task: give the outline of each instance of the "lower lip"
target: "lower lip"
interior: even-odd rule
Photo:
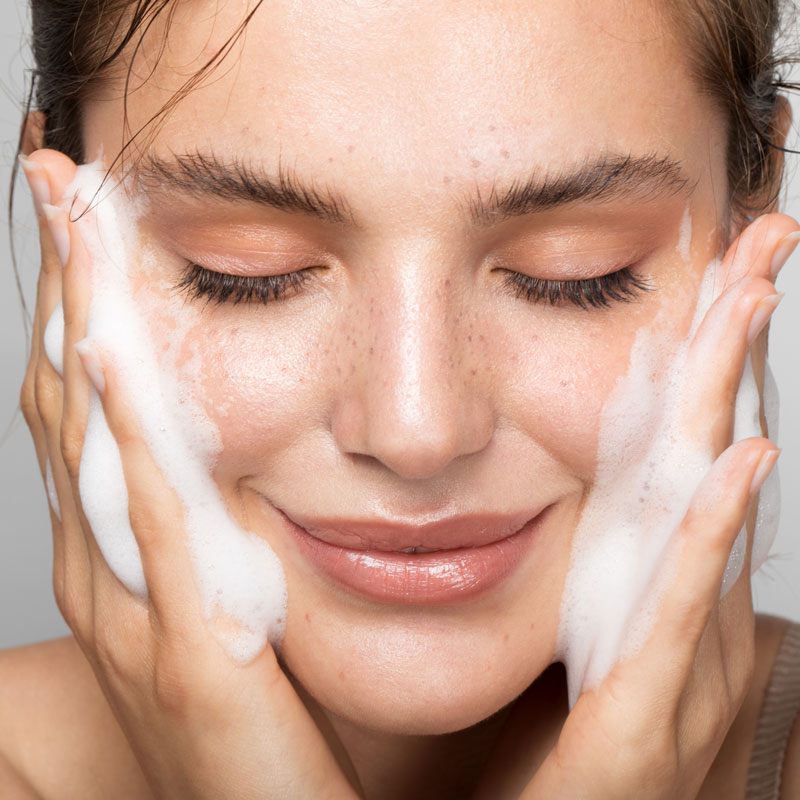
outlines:
[[[316,538],[284,516],[304,556],[321,572],[351,592],[375,601],[394,604],[445,605],[466,601],[491,590],[512,574],[529,548],[538,522],[543,515],[539,514],[516,533],[499,541],[478,547],[469,547],[418,554],[350,549],[328,543]]]

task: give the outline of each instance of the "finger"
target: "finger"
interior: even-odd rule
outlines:
[[[705,281],[721,276],[725,288],[706,313],[692,339],[687,366],[692,396],[686,403],[686,425],[698,441],[707,442],[715,454],[719,453],[730,443],[734,419],[734,402],[737,395],[747,353],[767,325],[781,298],[774,290],[773,279],[796,245],[800,233],[797,222],[786,215],[771,214],[761,217],[745,229],[728,250],[722,263]]]
[[[46,468],[51,476],[51,494],[56,494],[50,503],[60,511],[60,520],[53,528],[55,552],[61,557],[61,571],[54,573],[54,586],[60,610],[78,639],[89,639],[93,627],[91,610],[92,584],[91,554],[85,536],[85,522],[81,514],[74,484],[65,461],[64,430],[66,396],[64,379],[62,374],[65,336],[63,319],[59,311],[64,288],[64,272],[60,259],[69,255],[67,250],[72,232],[65,210],[43,203],[43,218],[45,225],[43,251],[49,264],[56,263],[57,267],[44,270],[41,279],[41,303],[37,311],[42,321],[50,308],[54,310],[41,337],[36,375],[37,402],[45,433],[48,455]],[[51,340],[45,347],[46,337]]]
[[[691,393],[686,403],[686,419],[684,423],[697,441],[707,443],[716,455],[730,443],[733,429],[735,402],[748,352],[754,340],[767,324],[782,296],[775,291],[772,283],[761,277],[745,277],[728,288],[714,303],[706,314],[691,343],[687,360],[687,379],[685,384]]]
[[[46,169],[37,162],[21,156],[20,163],[33,196],[39,229],[41,267],[37,284],[37,293],[30,358],[21,394],[21,404],[33,437],[49,504],[53,542],[53,588],[59,605],[64,611],[65,561],[62,523],[62,500],[68,508],[70,498],[69,486],[62,474],[57,482],[54,471],[64,472],[58,449],[58,432],[60,428],[62,400],[61,384],[59,370],[62,346],[59,326],[61,291],[61,269],[44,212],[44,206],[50,203],[51,191]],[[66,487],[59,500],[59,484]]]
[[[800,240],[800,226],[795,219],[785,214],[772,213],[763,215],[747,226],[731,244],[718,270],[718,274],[723,276],[722,290],[747,276],[764,278],[774,283],[780,271]]]
[[[695,658],[698,643],[706,627],[710,615],[718,603],[721,581],[733,542],[742,526],[750,502],[773,467],[779,452],[768,440],[756,437],[733,444],[717,459],[695,494],[689,509],[680,526],[670,556],[675,567],[674,577],[662,603],[662,610],[650,641],[655,642],[649,657],[661,664],[673,663],[678,681],[684,681]]]
[[[176,493],[170,488],[144,440],[140,426],[124,395],[125,386],[111,360],[88,341],[78,346],[84,367],[102,401],[104,414],[120,453],[127,489],[130,524],[137,542],[151,606],[165,632],[185,638],[193,631],[201,631],[203,627],[202,606],[194,577],[184,526],[184,509]]]

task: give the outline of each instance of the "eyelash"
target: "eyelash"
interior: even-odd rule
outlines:
[[[284,274],[264,276],[243,276],[209,270],[195,263],[189,263],[186,268],[183,277],[176,285],[176,290],[185,293],[193,300],[205,298],[207,303],[221,304],[226,302],[239,303],[265,303],[281,299],[291,290],[299,290],[310,277],[309,269],[300,270]]]
[[[562,306],[568,303],[586,310],[607,308],[616,302],[632,302],[652,288],[647,281],[633,274],[629,266],[596,278],[563,280],[559,281],[533,277],[506,269],[505,285],[517,296],[534,303],[544,303],[554,306]],[[209,270],[195,263],[190,263],[175,288],[193,300],[205,298],[207,303],[265,303],[284,298],[289,291],[298,291],[310,277],[311,268],[278,275],[260,276],[243,276]]]
[[[560,306],[569,303],[588,311],[590,308],[606,309],[616,302],[633,302],[642,294],[652,289],[651,285],[644,279],[633,274],[630,267],[625,267],[619,270],[597,277],[587,279],[551,280],[533,277],[509,270],[505,282],[517,297],[521,297],[530,302],[539,303],[543,302],[553,306]]]

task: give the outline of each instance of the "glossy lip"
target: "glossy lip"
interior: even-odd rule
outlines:
[[[359,550],[372,550],[398,552],[413,547],[423,547],[436,550],[446,550],[470,547],[478,547],[505,539],[516,533],[530,520],[542,511],[540,507],[508,514],[477,513],[408,523],[376,520],[311,517],[287,512],[281,512],[292,522],[315,538],[332,545]]]
[[[345,527],[323,525],[312,527],[313,534],[282,512],[282,516],[300,551],[316,569],[345,589],[360,596],[383,603],[422,605],[447,605],[467,601],[494,588],[513,572],[529,549],[544,514],[540,511],[518,515],[473,515],[414,526],[389,524],[384,522],[348,521]],[[411,546],[448,545],[437,552],[409,554],[396,551]],[[362,542],[362,547],[344,546],[340,541],[352,542],[355,535]]]

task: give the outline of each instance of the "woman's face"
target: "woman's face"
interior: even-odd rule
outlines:
[[[235,516],[268,541],[283,562],[288,588],[288,623],[280,654],[291,672],[322,705],[342,717],[378,730],[435,733],[469,726],[513,700],[553,659],[571,538],[595,470],[599,411],[627,362],[637,329],[654,324],[665,338],[678,338],[688,327],[701,274],[720,248],[726,197],[723,127],[715,111],[688,74],[685,53],[655,9],[614,0],[474,3],[267,0],[220,68],[179,103],[150,139],[140,138],[141,243],[143,258],[134,279],[137,300],[146,306],[157,348],[198,397],[219,429],[222,448],[213,473]],[[164,51],[155,31],[135,62],[128,107],[130,128],[137,131],[224,43],[244,15],[241,1],[179,1]],[[364,555],[344,583],[310,557],[285,514],[332,542],[369,550],[466,545],[501,538],[535,516],[506,571],[496,558],[450,570],[426,566],[421,554]],[[306,269],[279,299],[210,303],[177,290],[190,261],[217,272],[258,279]],[[116,154],[124,139],[119,80],[86,105],[86,154]],[[584,308],[572,301],[592,291],[580,282],[625,268],[652,288],[641,292],[628,279],[629,301]],[[217,287],[220,280],[194,274],[194,291]],[[341,553],[326,562],[333,573],[351,559]],[[515,274],[535,279],[529,299]],[[445,519],[436,531],[421,525]]]

